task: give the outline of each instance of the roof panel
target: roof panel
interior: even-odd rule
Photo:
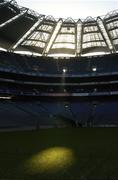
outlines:
[[[10,6],[7,5],[0,8],[0,24],[4,23],[5,22],[16,15],[20,13],[19,12],[13,11],[11,7],[10,9]]]
[[[0,30],[0,39],[1,37],[7,40],[7,38],[10,42],[11,40],[11,46],[13,42],[14,44],[27,30],[33,25],[35,21],[30,20],[29,22],[29,19],[26,17],[28,16],[23,16],[25,17],[21,17],[16,21],[12,22],[5,27],[1,29]]]

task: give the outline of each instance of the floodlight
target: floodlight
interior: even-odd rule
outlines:
[[[65,68],[63,68],[63,73],[66,73],[67,71],[67,69]]]
[[[96,72],[97,70],[96,66],[95,68],[94,66],[92,69],[93,72]]]

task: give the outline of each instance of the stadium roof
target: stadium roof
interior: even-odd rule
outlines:
[[[64,19],[60,18],[61,19],[56,19],[52,16],[48,16],[40,14],[34,11],[24,7],[19,6],[16,1],[12,0],[11,1],[1,0],[0,3],[0,47],[6,49],[10,51],[20,51],[36,53],[42,55],[58,55],[58,56],[66,54],[70,56],[78,56],[85,55],[89,53],[112,53],[118,51],[118,11],[113,11],[101,17],[100,16],[96,18],[88,17],[83,20],[79,19],[75,20],[71,18]]]

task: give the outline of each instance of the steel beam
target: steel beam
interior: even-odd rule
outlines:
[[[111,39],[105,25],[103,21],[99,16],[97,19],[98,26],[102,34],[102,36],[103,36],[106,43],[108,47],[110,52],[113,53],[111,52],[115,52],[115,48]]]
[[[59,19],[57,23],[53,32],[52,31],[52,35],[51,35],[49,40],[46,46],[45,47],[43,52],[42,55],[48,55],[49,52],[58,34],[61,28],[63,22],[62,19]]]
[[[14,51],[17,47],[27,39],[35,30],[40,24],[42,21],[44,17],[44,15],[41,15],[35,24],[22,36],[13,46],[13,47],[10,48],[10,50]]]

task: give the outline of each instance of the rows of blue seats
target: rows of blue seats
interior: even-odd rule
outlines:
[[[106,56],[87,57],[64,59],[54,59],[50,57],[38,57],[23,55],[12,53],[0,51],[0,68],[2,69],[6,69],[10,71],[12,71],[24,73],[35,73],[36,75],[45,74],[62,74],[64,68],[68,69],[67,70],[66,74],[74,75],[81,74],[101,73],[113,73],[118,71],[118,59],[117,61],[118,56],[117,54],[105,55]],[[96,68],[96,72],[93,72],[93,69]]]
[[[67,119],[67,125],[69,121],[69,119],[72,120],[76,123],[74,124],[80,124],[83,126],[89,126],[87,125],[95,126],[116,125],[118,125],[118,113],[117,109],[118,105],[118,102],[98,102],[95,107],[92,103],[88,102],[74,102],[70,103],[62,102],[42,102],[38,101],[34,102],[30,101],[26,102],[16,101],[0,101],[0,128],[6,127],[19,127],[17,128],[26,127],[33,127],[40,126],[58,125],[62,125],[63,124],[59,121],[55,120],[54,117],[60,117],[60,116]]]

